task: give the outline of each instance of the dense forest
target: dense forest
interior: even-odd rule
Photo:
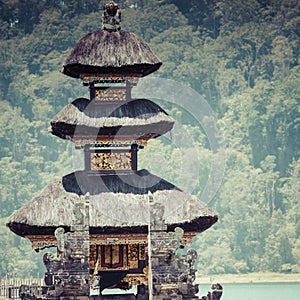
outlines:
[[[131,0],[119,0],[122,10],[122,27],[143,37],[163,62],[163,66],[153,76],[174,81],[197,92],[214,113],[214,117],[201,120],[200,125],[217,126],[222,134],[223,143],[213,149],[207,133],[184,107],[159,100],[161,105],[171,114],[192,139],[193,143],[173,142],[176,136],[154,140],[140,153],[140,168],[145,168],[202,198],[208,180],[213,176],[213,166],[220,156],[225,165],[221,183],[209,203],[219,213],[219,222],[194,240],[193,246],[199,251],[197,267],[200,274],[264,272],[300,273],[300,267],[300,141],[300,60],[300,0]],[[31,199],[55,178],[60,177],[80,167],[81,153],[76,152],[72,143],[61,140],[48,134],[49,121],[61,108],[79,96],[88,97],[88,90],[81,82],[63,75],[59,71],[77,40],[86,34],[100,28],[102,6],[107,1],[91,0],[0,0],[0,106],[1,148],[0,191],[1,221],[0,276],[20,277],[39,276],[42,272],[41,257],[31,250],[30,242],[12,234],[5,226],[8,216]],[[198,155],[198,166],[189,162],[196,147]],[[178,160],[185,161],[184,167],[178,167]],[[203,110],[200,101],[195,110]],[[163,168],[154,161],[163,161]],[[194,168],[199,169],[196,177],[193,172]]]

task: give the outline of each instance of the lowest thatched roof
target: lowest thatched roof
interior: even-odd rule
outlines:
[[[179,226],[186,231],[201,232],[213,225],[218,218],[215,212],[205,204],[194,197],[183,192],[170,183],[144,170],[126,174],[104,175],[89,175],[82,171],[72,173],[46,187],[39,196],[35,197],[32,201],[14,213],[10,218],[7,225],[12,231],[21,236],[45,234],[52,234],[57,227],[62,226],[68,229],[75,221],[75,203],[85,202],[87,192],[90,205],[90,232],[107,234],[116,233],[147,233],[149,221],[149,197],[162,208],[162,218],[170,231]]]
[[[77,78],[84,74],[92,74],[96,75],[115,74],[136,76],[138,77],[147,75],[155,71],[161,66],[161,62],[153,53],[148,45],[139,37],[133,33],[122,30],[112,32],[105,30],[99,30],[88,34],[79,40],[64,64],[62,71],[66,75]]]
[[[66,106],[57,114],[51,122],[50,132],[55,135],[64,139],[69,137],[85,135],[94,137],[98,135],[116,135],[120,136],[125,135],[129,135],[135,138],[141,138],[149,136],[154,137],[160,136],[173,128],[174,120],[165,111],[152,101],[145,99],[134,99],[126,102],[116,103],[100,103],[83,98],[79,98]]]

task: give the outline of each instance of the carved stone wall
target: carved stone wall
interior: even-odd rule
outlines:
[[[55,234],[57,249],[57,254],[49,253],[45,253],[43,259],[47,271],[45,274],[45,286],[41,287],[29,286],[22,286],[20,289],[20,298],[26,300],[34,300],[45,299],[54,300],[58,299],[62,300],[65,299],[72,300],[70,299],[84,300],[89,299],[90,288],[89,277],[89,206],[83,197],[82,202],[75,204],[74,212],[75,216],[74,224],[71,228],[70,232],[66,232],[60,227],[56,229]]]
[[[187,255],[179,255],[175,253],[179,246],[178,234],[176,232],[152,231],[151,234],[151,256],[152,270],[153,292],[153,296],[155,300],[178,299],[200,299],[195,295],[198,291],[198,285],[193,285],[196,270],[193,269],[193,265],[197,257],[196,251],[192,249],[188,250]]]
[[[150,247],[151,255],[152,294],[154,300],[169,300],[173,299],[177,300],[186,299],[199,299],[196,295],[198,292],[198,286],[193,284],[196,270],[192,269],[197,257],[197,252],[193,249],[188,250],[187,255],[182,255],[176,254],[176,250],[180,247],[183,247],[182,243],[184,232],[181,228],[175,228],[175,232],[167,232],[165,223],[163,219],[164,212],[163,208],[160,204],[152,202],[150,205],[150,239],[151,243]]]

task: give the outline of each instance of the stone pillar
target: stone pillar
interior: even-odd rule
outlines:
[[[63,228],[60,227],[56,229],[55,234],[57,241],[57,258],[52,254],[46,253],[44,256],[44,262],[47,269],[45,276],[45,282],[47,287],[44,299],[57,299],[66,300],[77,299],[84,300],[89,299],[90,286],[89,279],[89,204],[85,196],[83,197],[80,202],[74,204],[74,210],[75,220],[69,231],[65,233]]]
[[[149,251],[151,251],[150,257],[151,261],[152,287],[152,298],[155,300],[167,300],[200,299],[195,295],[198,291],[198,285],[193,285],[196,270],[192,269],[197,256],[196,251],[192,249],[188,250],[186,255],[182,255],[176,254],[176,250],[181,246],[181,243],[184,232],[181,228],[177,227],[174,232],[168,232],[163,217],[164,213],[162,205],[150,201],[150,244]]]

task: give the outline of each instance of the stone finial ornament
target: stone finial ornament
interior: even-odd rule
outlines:
[[[113,31],[117,31],[121,29],[120,23],[121,21],[121,11],[119,5],[113,1],[110,1],[104,6],[102,18],[102,29],[105,30],[112,32]]]

